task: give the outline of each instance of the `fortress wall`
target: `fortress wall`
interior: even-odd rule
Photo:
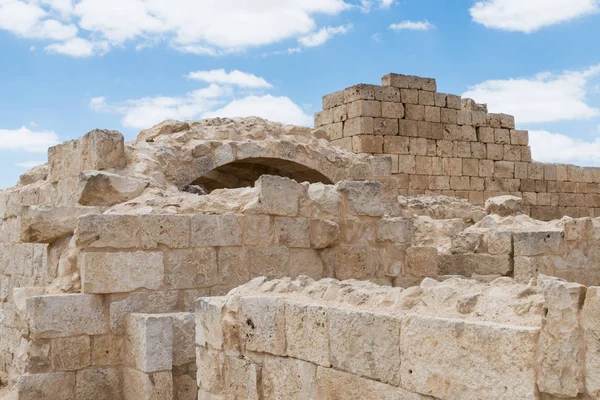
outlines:
[[[406,290],[380,287],[362,282],[314,281],[309,279],[265,281],[257,278],[227,296],[199,299],[196,310],[196,336],[199,398],[332,399],[344,398],[433,400],[501,398],[506,399],[598,398],[600,392],[596,376],[598,364],[596,336],[599,328],[598,287],[587,287],[540,275],[536,285],[519,285],[501,278],[487,285],[456,278],[440,283],[426,279],[420,287]]]
[[[505,194],[512,194],[524,198],[528,214],[534,218],[544,220],[557,219],[565,215],[573,217],[600,216],[600,168],[579,167],[574,165],[539,163],[532,161],[527,131],[516,129],[514,117],[508,115],[487,113],[487,107],[455,95],[439,93],[434,79],[390,74],[382,77],[382,86],[360,84],[323,97],[323,111],[315,115],[315,127],[326,130],[332,143],[358,153],[380,154],[391,157],[398,188],[404,195],[441,194],[467,199],[474,204],[483,204],[488,198]]]

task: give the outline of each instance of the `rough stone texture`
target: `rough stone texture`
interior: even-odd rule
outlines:
[[[130,314],[127,320],[126,330],[125,351],[125,364],[142,372],[149,373],[170,370],[173,364],[173,322],[171,317],[167,316],[155,316],[148,314]]]
[[[590,287],[587,291],[585,302],[583,309],[583,325],[585,342],[587,349],[585,363],[586,391],[595,399],[600,398],[600,287]]]
[[[598,397],[596,344],[594,289],[600,282],[600,169],[532,162],[527,132],[516,129],[513,116],[488,113],[487,107],[472,100],[437,92],[436,80],[394,74],[384,77],[382,86],[360,84],[326,97],[313,129],[282,125],[257,118],[221,118],[199,121],[166,121],[141,133],[135,141],[125,144],[119,132],[95,131],[49,150],[49,163],[22,174],[17,186],[0,191],[0,382],[19,392],[19,377],[28,376],[22,385],[35,394],[35,384],[56,373],[57,381],[76,378],[68,396],[99,398],[217,398],[318,398],[320,390],[332,397],[393,398],[456,398],[461,391],[483,398],[538,398]],[[173,325],[171,339],[158,340],[148,352],[125,323],[132,313],[150,314]],[[518,332],[512,345],[526,345],[529,329],[539,336],[531,364],[524,365],[525,352],[506,345],[500,357],[479,337],[487,335],[502,342],[505,332]],[[407,337],[415,343],[403,357],[401,328],[410,318],[439,321],[439,332]],[[154,351],[163,354],[159,372],[141,371],[131,352],[151,361]],[[195,364],[191,312],[198,305]],[[432,346],[429,337],[446,338],[435,351],[421,349]],[[491,367],[482,362],[486,355],[501,361]],[[467,345],[456,332],[475,338]],[[420,366],[406,378],[405,366]],[[197,393],[193,377],[199,370],[200,385]],[[289,278],[273,283],[257,277]],[[119,374],[130,376],[120,390]],[[226,296],[213,300],[195,301],[204,296]],[[577,284],[542,277],[551,275]],[[151,341],[166,330],[143,338]],[[337,282],[334,278],[366,282]],[[233,288],[258,278],[240,289]]]

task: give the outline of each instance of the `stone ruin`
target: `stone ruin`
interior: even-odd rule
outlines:
[[[117,131],[97,130],[48,150],[48,163],[22,174],[18,185],[0,193],[0,400],[53,400],[418,399],[600,399],[600,218],[600,169],[532,162],[526,132],[516,130],[512,116],[487,113],[485,106],[456,96],[437,93],[435,80],[391,74],[383,77],[383,86],[359,85],[324,97],[324,111],[316,115],[315,129],[287,126],[255,118],[165,122],[143,132],[128,144]]]

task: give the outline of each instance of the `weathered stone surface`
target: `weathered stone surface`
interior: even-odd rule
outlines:
[[[173,400],[173,377],[170,371],[159,372],[151,374],[147,374],[130,368],[123,368],[123,400]]]
[[[87,336],[76,336],[78,337],[57,338],[52,341],[52,362],[54,370],[59,371],[66,371],[82,369],[90,365],[91,361],[90,358],[91,354],[90,338]]]
[[[55,373],[38,374],[32,375],[26,374],[19,377],[18,386],[18,399],[21,400],[75,400],[76,396],[75,392],[76,376],[74,372],[57,372]]]
[[[98,212],[102,209],[94,207],[61,207],[39,206],[30,206],[25,208],[22,213],[20,229],[21,233],[20,238],[22,242],[50,243],[62,237],[73,233],[79,216]]]
[[[149,314],[156,313],[168,313],[178,311],[179,303],[179,293],[176,291],[158,291],[154,292],[143,292],[133,293],[127,296],[121,295],[116,295],[110,302],[109,308],[110,328],[114,334],[121,335],[125,333],[125,317],[130,313],[145,313]]]
[[[287,300],[285,304],[285,323],[287,350],[288,356],[302,360],[305,360],[315,364],[327,367],[331,366],[330,355],[329,324],[328,309],[324,307],[306,302]]]
[[[497,214],[501,216],[507,216],[516,215],[524,212],[524,208],[523,199],[515,196],[501,196],[488,199],[485,204],[487,214]]]
[[[585,344],[587,348],[585,355],[585,380],[587,393],[594,398],[600,398],[600,287],[590,287],[587,291],[585,302],[583,309],[583,324]]]
[[[125,355],[125,364],[140,371],[148,373],[163,371],[170,371],[173,365],[173,322],[171,317],[167,315],[154,316],[150,314],[134,314],[129,315],[126,324]]]
[[[538,370],[537,383],[540,391],[560,397],[576,397],[580,391],[583,391],[583,333],[580,327],[580,312],[585,296],[585,287],[575,283],[564,282],[558,279],[544,276],[538,276],[538,285],[544,290],[545,304],[545,314],[538,344]]]
[[[201,248],[173,250],[166,254],[165,265],[165,282],[167,286],[172,289],[189,289],[203,287],[208,287],[218,283],[218,273],[217,254],[214,248]]]
[[[30,297],[26,299],[26,319],[32,336],[38,338],[51,338],[81,335],[100,335],[108,332],[108,322],[105,305],[101,296],[85,294],[62,294]]]
[[[261,376],[261,381],[263,389],[263,398],[268,399],[295,399],[299,400],[304,399],[316,399],[316,373],[317,367],[313,364],[303,361],[291,358],[269,357],[265,358]]]
[[[82,288],[85,293],[112,293],[127,292],[142,288],[149,289],[158,289],[163,282],[164,272],[163,256],[162,252],[148,252],[139,251],[135,252],[117,252],[113,253],[97,252],[84,252],[81,258],[82,264]]]
[[[286,343],[285,318],[285,303],[281,298],[267,297],[247,297],[242,300],[240,313],[240,332],[243,346],[248,350],[260,352],[265,352],[276,355],[285,355]]]
[[[376,400],[424,400],[433,398],[409,392],[397,387],[372,380],[358,377],[352,374],[339,371],[329,368],[317,367],[316,383],[317,383],[317,399],[332,399],[349,400],[353,399]]]
[[[111,334],[96,336],[92,337],[92,365],[97,366],[103,366],[118,365],[122,364],[123,354],[123,336],[119,336]]]
[[[356,311],[337,309],[331,309],[329,313],[329,328],[331,344],[331,360],[333,367],[397,386],[400,384],[401,361],[399,348],[401,319],[396,319],[389,316],[370,312]],[[377,329],[373,329],[376,325]]]
[[[93,368],[82,370],[77,372],[76,381],[76,386],[75,391],[77,400],[118,400],[122,399],[122,386],[123,388],[122,371],[120,368]]]
[[[524,399],[537,399],[536,374],[534,364],[537,340],[539,332],[536,328],[515,327],[448,319],[409,315],[403,320],[401,348],[402,366],[401,365],[402,386],[408,390],[438,398],[451,399],[513,398]]]
[[[195,360],[195,318],[193,313],[174,313],[169,315],[172,320],[172,365],[176,367],[188,364]]]
[[[240,217],[232,215],[193,215],[191,221],[191,242],[192,246],[200,247],[207,246],[238,246],[242,244],[242,230]]]
[[[300,188],[299,184],[291,179],[267,175],[263,175],[256,181],[255,186],[258,191],[256,199],[251,203],[246,206],[245,211],[249,213],[260,213],[284,216],[296,216],[298,213],[298,201]]]
[[[130,200],[140,196],[148,184],[142,181],[128,178],[117,174],[104,171],[89,171],[84,173],[80,177],[81,181],[77,190],[78,194],[78,203],[85,206],[110,206]]]

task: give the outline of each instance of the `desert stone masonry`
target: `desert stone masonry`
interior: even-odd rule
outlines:
[[[509,115],[488,113],[487,106],[459,96],[437,92],[436,79],[391,74],[382,77],[382,86],[360,84],[323,97],[323,111],[315,115],[315,126],[324,129],[333,143],[356,153],[367,153],[391,157],[393,173],[402,195],[441,194],[465,199],[482,206],[488,198],[503,195],[514,195],[524,198],[527,214],[537,219],[549,220],[568,215],[572,217],[600,216],[600,168],[581,167],[573,165],[540,163],[532,161],[527,131],[516,129],[514,117]]]
[[[98,130],[49,150],[48,163],[24,173],[17,185],[0,193],[0,399],[41,400],[408,399],[600,399],[600,296],[600,229],[597,169],[532,162],[526,132],[516,130],[513,117],[491,113],[473,101],[436,92],[436,80],[391,74],[383,78],[383,86],[360,85],[324,97],[315,129],[287,126],[255,118],[167,121],[140,133],[135,141],[127,142],[117,131]]]

